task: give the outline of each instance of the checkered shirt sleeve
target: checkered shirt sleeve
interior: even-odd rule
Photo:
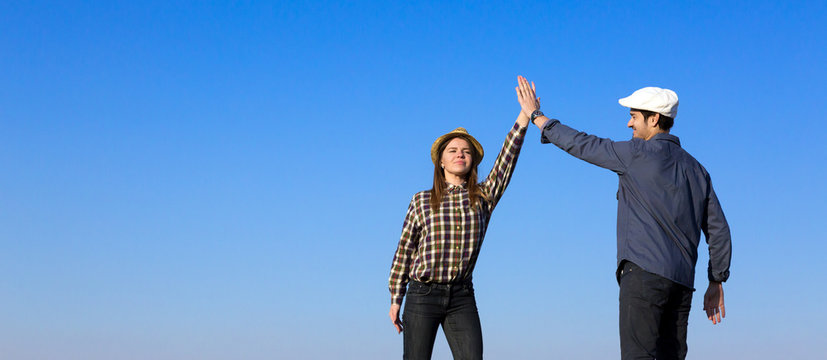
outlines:
[[[389,286],[392,297],[392,302],[396,304],[401,304],[406,291],[406,285],[409,279],[408,275],[414,252],[416,251],[419,243],[421,226],[417,214],[417,209],[422,208],[422,206],[427,205],[427,200],[423,205],[421,193],[417,193],[412,199],[410,203],[403,223],[402,234],[393,261],[389,281]]]
[[[479,184],[482,190],[488,197],[489,213],[493,210],[500,199],[509,183],[516,165],[517,159],[519,155],[527,129],[527,127],[520,127],[516,122],[508,134],[492,169],[486,179]]]

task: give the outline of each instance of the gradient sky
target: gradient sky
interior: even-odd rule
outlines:
[[[437,136],[463,125],[487,150],[479,170],[486,174],[519,110],[514,91],[518,74],[535,81],[546,113],[577,129],[618,140],[629,139],[628,112],[616,100],[643,86],[663,86],[677,91],[681,106],[672,132],[709,171],[733,232],[732,276],[724,286],[728,317],[714,327],[701,311],[708,255],[702,243],[689,331],[689,358],[815,358],[826,355],[827,235],[825,228],[827,133],[827,4],[823,1],[643,2],[308,2],[33,1],[0,3],[0,269],[0,359],[385,359],[401,357],[402,340],[389,321],[388,272],[410,196],[431,185],[430,145]],[[606,359],[619,357],[615,263],[616,174],[573,158],[552,145],[540,145],[538,129],[531,128],[511,184],[494,214],[474,276],[487,359]],[[439,334],[434,359],[451,358],[444,337]]]

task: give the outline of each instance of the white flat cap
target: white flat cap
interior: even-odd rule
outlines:
[[[672,90],[655,87],[645,87],[636,91],[629,96],[618,100],[620,105],[631,108],[652,111],[675,119],[678,107],[678,98],[676,93]]]

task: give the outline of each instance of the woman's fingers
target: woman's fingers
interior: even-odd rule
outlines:
[[[527,83],[525,78],[521,76],[518,76],[518,87],[521,99],[522,102],[526,99],[530,98],[530,96],[529,91],[527,87]]]
[[[523,81],[522,76],[518,76],[518,90],[522,99],[523,98],[525,97],[525,91],[523,85]]]
[[[524,98],[529,99],[533,99],[534,97],[532,93],[531,89],[526,78],[521,76],[521,90],[522,88]]]

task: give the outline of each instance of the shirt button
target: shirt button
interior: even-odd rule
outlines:
[[[457,230],[460,230],[461,228],[462,227],[458,225],[454,228]]]

